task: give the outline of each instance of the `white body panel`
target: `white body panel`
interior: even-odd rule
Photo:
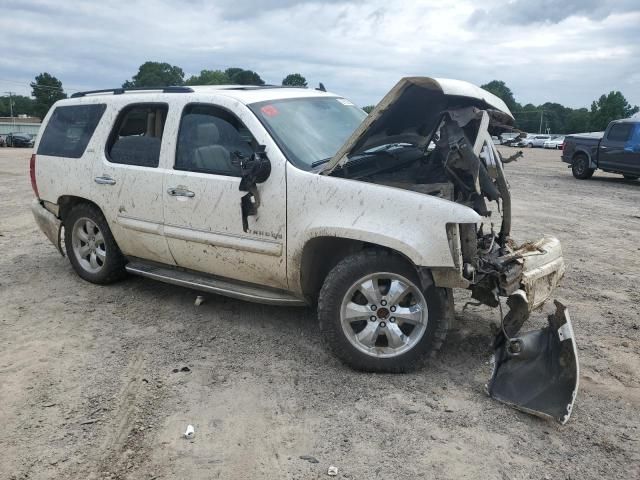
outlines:
[[[446,223],[476,223],[482,218],[471,209],[453,202],[407,190],[369,183],[304,172],[289,164],[287,170],[288,263],[290,288],[298,294],[300,290],[300,262],[305,244],[315,237],[337,237],[363,241],[391,248],[405,255],[417,266],[440,267],[455,267],[448,241]]]
[[[246,126],[259,144],[266,145],[272,168],[270,177],[259,188],[262,203],[257,216],[249,217],[249,232],[243,232],[241,209],[241,198],[246,192],[239,191],[240,178],[229,176],[174,170],[175,145],[168,149],[166,160],[167,167],[162,190],[162,201],[164,205],[164,233],[176,263],[183,267],[224,277],[287,290],[287,281],[285,255],[286,247],[286,194],[285,160],[262,125],[248,108],[234,99],[225,96],[196,94],[176,99],[175,110],[179,113],[171,119],[178,123],[183,106],[192,103],[214,104],[233,112]],[[167,191],[173,187],[185,188],[196,195],[191,198],[170,196]],[[167,131],[177,131],[177,126],[168,126]]]

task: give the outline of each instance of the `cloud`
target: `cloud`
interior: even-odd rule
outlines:
[[[513,0],[488,8],[480,8],[473,11],[468,21],[469,26],[496,23],[518,25],[529,25],[541,23],[557,24],[571,17],[585,17],[592,20],[602,20],[615,13],[621,13],[633,11],[640,11],[640,4],[635,0],[567,0],[563,1],[553,0]]]
[[[311,87],[322,81],[329,89],[344,95],[361,105],[375,103],[404,75],[421,75],[457,78],[481,84],[496,78],[506,81],[520,103],[554,101],[571,106],[585,106],[605,92],[619,89],[635,104],[640,103],[637,73],[640,69],[640,12],[633,11],[633,2],[565,2],[533,1],[530,11],[527,2],[517,0],[506,6],[496,0],[488,1],[480,14],[474,0],[438,1],[367,0],[266,1],[248,0],[156,0],[113,0],[101,3],[42,0],[5,0],[0,18],[0,44],[7,46],[0,57],[0,91],[11,90],[29,94],[28,82],[44,70],[60,78],[68,91],[117,86],[136,73],[139,65],[148,60],[164,61],[180,67],[189,75],[204,69],[223,69],[234,65],[257,71],[266,82],[278,84],[289,72],[303,73]],[[473,15],[484,18],[481,23],[468,24]],[[525,22],[537,11],[536,22]],[[585,4],[603,13],[596,15]]]

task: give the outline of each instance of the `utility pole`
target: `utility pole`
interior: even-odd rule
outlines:
[[[16,93],[14,92],[8,91],[3,93],[7,93],[9,96],[10,115],[12,126],[12,130],[15,130],[15,122],[13,114],[13,104],[12,95]]]
[[[539,133],[542,133],[543,118],[544,110],[541,110],[541,116],[540,120]]]

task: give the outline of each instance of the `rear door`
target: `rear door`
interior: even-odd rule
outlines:
[[[111,104],[107,114],[111,119],[102,138],[107,140],[96,153],[99,159],[94,165],[93,178],[93,198],[104,214],[119,246],[125,255],[170,264],[174,264],[165,239],[162,235],[163,212],[162,195],[164,170],[159,167],[162,153],[167,149],[167,137],[163,132],[169,108],[166,102]]]
[[[605,170],[611,170],[617,172],[625,172],[628,168],[632,167],[633,152],[626,150],[627,144],[631,138],[635,124],[626,122],[621,122],[617,123],[612,123],[608,129],[600,145],[598,157],[598,167]]]
[[[219,276],[282,289],[287,288],[285,252],[286,230],[286,193],[285,160],[262,125],[248,108],[235,100],[221,96],[214,101],[209,97],[200,98],[191,96],[182,111],[176,142],[173,168],[166,171],[162,198],[164,203],[164,233],[176,263],[182,267]],[[241,198],[246,192],[240,192],[240,159],[250,157],[259,145],[265,145],[271,164],[271,173],[268,179],[257,186],[261,201],[257,216],[248,217],[248,231],[243,230]]]

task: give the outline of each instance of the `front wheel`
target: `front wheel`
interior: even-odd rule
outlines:
[[[579,155],[574,158],[572,165],[572,173],[575,178],[580,179],[588,179],[592,177],[594,173],[594,169],[589,168],[589,162],[588,158],[584,155]]]
[[[424,290],[414,267],[405,260],[381,250],[368,250],[346,257],[335,266],[328,275],[321,290],[318,303],[318,313],[321,331],[325,342],[337,357],[352,368],[363,371],[400,373],[415,369],[426,354],[439,348],[446,334],[446,308],[442,293],[432,283]]]

